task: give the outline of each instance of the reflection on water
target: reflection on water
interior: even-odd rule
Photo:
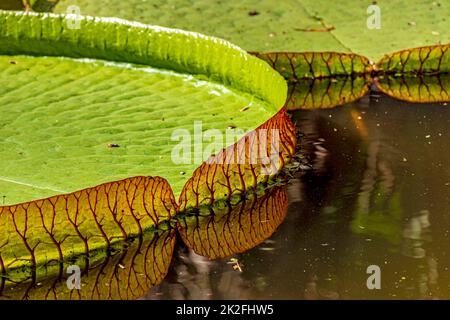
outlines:
[[[382,76],[377,79],[376,83],[379,89],[390,96],[406,101],[415,102],[419,101],[424,102],[446,102],[450,101],[450,90],[447,89],[450,87],[450,74],[446,73],[429,76],[406,77]]]
[[[355,101],[365,95],[369,89],[371,83],[371,79],[367,77],[340,77],[339,80],[332,78],[305,79],[300,81],[294,82],[289,85],[287,100],[285,105],[288,110],[307,109],[326,109],[331,108]]]
[[[244,252],[254,247],[272,235],[273,233],[286,217],[288,202],[285,188],[276,187],[267,193],[257,197],[250,195],[243,199],[237,205],[216,208],[212,214],[211,209],[203,209],[199,214],[181,219],[179,229],[181,237],[186,245],[199,255],[213,259],[228,257],[236,253]]]
[[[170,230],[156,232],[152,231],[145,233],[143,237],[127,243],[122,243],[122,248],[114,252],[108,251],[96,255],[97,259],[91,258],[95,255],[91,253],[87,269],[83,268],[83,273],[79,283],[72,277],[68,278],[72,271],[67,275],[63,272],[57,277],[50,275],[41,279],[37,282],[31,279],[15,284],[9,282],[4,286],[0,286],[0,299],[33,299],[45,300],[62,299],[67,300],[78,299],[89,300],[122,299],[136,299],[142,297],[152,286],[161,282],[167,273],[171,260],[175,243],[175,230]],[[52,264],[58,264],[55,260]],[[73,288],[79,285],[79,289]]]
[[[289,211],[286,219],[275,234],[258,247],[236,256],[242,266],[242,272],[233,270],[228,259],[210,260],[195,254],[184,246],[177,250],[172,269],[164,282],[150,291],[146,298],[210,299],[215,298],[298,299],[405,298],[450,299],[450,256],[448,252],[450,244],[450,151],[448,147],[450,119],[450,108],[444,104],[411,104],[395,100],[383,95],[373,94],[349,105],[329,110],[301,111],[292,114],[303,135],[303,152],[314,168],[298,176],[289,187]],[[366,284],[368,266],[376,264],[381,267],[381,290],[368,290]]]
[[[194,251],[180,248],[179,253],[186,251],[185,255],[179,254],[176,259],[180,261],[192,262],[201,274],[206,274],[210,264],[204,262],[205,257],[212,259],[226,257],[249,250],[258,245],[272,235],[285,218],[288,207],[286,188],[282,186],[274,186],[269,184],[266,190],[262,190],[258,193],[250,191],[231,204],[230,202],[218,202],[209,208],[200,207],[198,212],[180,214],[152,229],[146,231],[140,236],[121,241],[113,246],[90,250],[84,266],[78,266],[76,258],[62,262],[52,259],[36,268],[41,268],[38,279],[36,273],[25,268],[12,270],[4,269],[4,264],[0,253],[0,299],[81,299],[85,300],[100,299],[138,299],[146,295],[153,286],[159,284],[165,277],[170,267],[178,234],[181,247],[184,243]],[[196,294],[202,296],[209,277],[198,277],[194,285]],[[68,275],[64,272],[69,265],[78,267],[82,272],[81,281],[77,283],[72,270]],[[189,283],[189,277],[182,280],[188,273],[184,266],[176,265],[175,270],[183,283]],[[234,270],[242,271],[239,260],[235,259],[230,262]],[[59,273],[49,271],[59,266]]]

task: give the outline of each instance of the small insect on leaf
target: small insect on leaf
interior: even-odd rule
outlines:
[[[120,147],[120,145],[115,143],[110,143],[106,146],[108,146],[108,148],[116,148]]]

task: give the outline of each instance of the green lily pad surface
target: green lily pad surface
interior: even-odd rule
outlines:
[[[270,51],[279,50],[288,51],[333,50],[344,51],[345,47],[336,42],[331,34],[325,32],[319,33],[301,32],[302,28],[321,28],[320,23],[313,17],[309,15],[298,1],[275,1],[265,0],[223,1],[219,2],[206,0],[195,1],[183,0],[133,0],[129,1],[111,0],[92,1],[88,0],[62,0],[56,5],[54,12],[64,13],[78,5],[82,15],[113,16],[147,23],[180,28],[217,36],[228,40],[249,51]]]
[[[384,54],[402,49],[450,42],[449,23],[448,13],[450,9],[449,1],[395,0],[366,1],[362,0],[339,1],[319,0],[286,0],[282,1],[264,0],[220,1],[199,0],[194,2],[189,0],[103,0],[99,1],[81,0],[62,0],[55,6],[55,12],[63,13],[77,5],[82,15],[115,16],[147,23],[181,28],[218,36],[237,44],[249,51],[321,52],[329,51],[358,53],[376,61]],[[380,29],[368,28],[367,21],[373,13],[367,9],[375,3],[380,8]]]
[[[212,153],[230,144],[225,138],[227,133],[236,138],[257,127],[276,113],[285,100],[286,88],[284,81],[263,62],[220,40],[182,32],[128,25],[117,21],[83,20],[80,30],[67,29],[64,18],[56,16],[28,15],[16,13],[1,13],[0,38],[0,50],[4,55],[0,56],[0,137],[0,204],[12,204],[70,192],[102,183],[139,175],[164,176],[177,195],[196,167]],[[173,137],[175,132],[188,133],[192,140],[184,140],[192,152],[188,163],[178,163],[171,153],[181,140]],[[217,130],[224,136],[224,141],[204,140],[201,134],[211,129]],[[194,138],[202,144],[200,155],[195,149]],[[91,58],[115,59],[123,62],[96,60]],[[99,36],[99,32],[106,29],[113,32]],[[72,58],[47,56],[71,55]],[[141,64],[126,63],[127,59]],[[209,55],[202,55],[207,50],[211,51]],[[213,143],[216,149],[207,148]],[[233,66],[232,61],[236,61],[237,69]],[[14,53],[34,55],[10,55]]]

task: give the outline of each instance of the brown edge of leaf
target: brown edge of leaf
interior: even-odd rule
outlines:
[[[278,113],[254,130],[248,133],[236,143],[224,149],[216,155],[212,156],[195,170],[192,176],[186,183],[179,197],[180,212],[186,212],[204,205],[211,206],[218,200],[230,202],[236,196],[258,187],[258,185],[266,183],[270,177],[275,175],[294,155],[296,146],[296,130],[284,106]],[[279,144],[275,145],[271,142],[278,133]],[[263,156],[259,153],[261,146],[265,146]],[[267,159],[269,163],[261,164],[261,158]],[[275,168],[275,170],[266,169],[267,167]],[[276,154],[276,160],[271,156]],[[265,131],[268,136],[263,136]]]
[[[376,76],[386,74],[402,76],[407,74],[418,75],[436,75],[444,73],[450,73],[450,65],[444,67],[449,69],[442,71],[440,69],[442,60],[445,55],[450,55],[450,43],[448,44],[442,44],[409,48],[386,54],[376,63],[377,69]],[[440,56],[437,68],[432,70],[423,70],[423,65],[430,57],[431,52],[436,49],[440,49]],[[410,58],[411,54],[417,52],[419,53],[421,67],[415,72],[405,72],[405,68]],[[396,58],[399,60],[401,67],[397,68],[391,65]],[[422,60],[423,51],[425,55]]]
[[[289,81],[298,81],[304,79],[315,79],[332,78],[352,76],[355,77],[373,73],[376,69],[374,62],[373,62],[365,56],[354,53],[336,52],[332,51],[316,52],[312,51],[300,52],[287,51],[287,52],[276,51],[270,52],[248,52],[251,54],[267,62],[273,68],[277,71],[280,72],[275,66],[280,58],[289,61],[290,71],[293,75],[293,79],[284,78]],[[337,73],[333,73],[329,67],[330,63],[339,62],[344,70],[345,70],[343,59],[348,57],[352,62],[351,70],[354,70],[353,66],[355,59],[359,59],[364,68],[364,72]],[[310,68],[310,72],[313,76],[304,77],[296,75],[296,68],[293,62],[293,59],[298,57],[302,57],[306,61]],[[317,72],[313,70],[312,65],[315,59],[318,59],[328,70],[329,75],[314,76]],[[328,59],[324,58],[328,55]]]

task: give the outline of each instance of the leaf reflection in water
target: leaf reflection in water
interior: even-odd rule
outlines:
[[[87,271],[82,273],[80,289],[68,289],[67,280],[72,274],[63,273],[58,278],[53,274],[42,276],[39,282],[28,279],[20,283],[13,283],[9,281],[0,290],[0,299],[61,299],[65,300],[80,299],[86,300],[111,299],[137,299],[143,297],[154,286],[163,281],[170,267],[175,246],[177,230],[172,226],[176,224],[181,237],[188,247],[192,247],[198,253],[211,259],[228,256],[248,250],[256,246],[272,235],[286,217],[288,200],[285,187],[273,187],[260,194],[248,194],[235,204],[230,204],[207,209],[201,209],[198,213],[175,217],[169,222],[162,223],[163,227],[144,232],[143,236],[117,244],[112,248],[98,249],[105,251],[90,255]],[[63,267],[69,266],[68,261]]]
[[[136,239],[131,243],[123,242],[121,249],[113,253],[105,252],[103,259],[96,261],[90,261],[90,266],[87,272],[81,276],[81,284],[80,289],[69,289],[66,281],[69,274],[59,278],[50,277],[38,283],[28,282],[12,286],[6,286],[3,290],[0,298],[7,299],[34,299],[43,300],[60,299],[65,300],[80,299],[84,300],[123,299],[137,299],[146,294],[151,287],[161,282],[168,272],[174,248],[176,232],[172,230],[146,232],[142,238]]]
[[[251,194],[246,198],[241,200],[238,204],[231,206],[226,205],[221,208],[207,209],[201,211],[196,215],[184,217],[180,222],[180,235],[187,246],[192,249],[198,254],[213,259],[228,257],[234,254],[244,252],[256,246],[271,236],[286,217],[288,202],[286,190],[282,187],[277,187],[262,195]]]
[[[289,84],[288,98],[285,105],[288,110],[309,109],[326,109],[331,108],[355,101],[359,99],[365,95],[369,89],[372,80],[363,77],[342,77],[338,78],[327,78],[303,80]]]
[[[384,76],[379,78],[377,81],[377,85],[380,90],[391,97],[401,100],[417,103],[431,103],[446,102],[450,101],[450,74],[442,74],[442,75],[407,77]]]

